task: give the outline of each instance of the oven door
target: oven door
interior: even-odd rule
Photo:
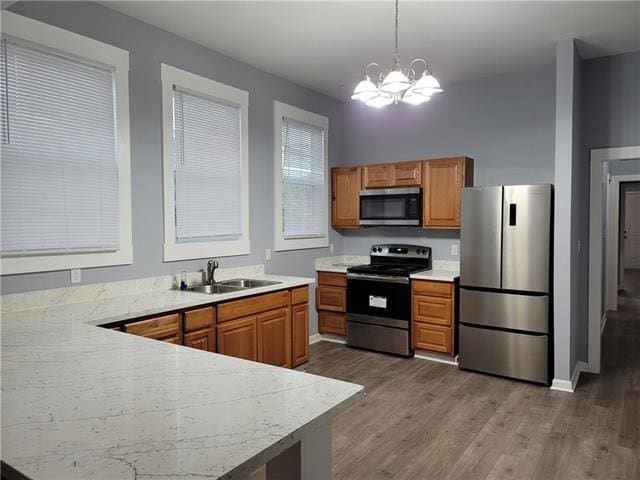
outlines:
[[[347,297],[347,313],[349,317],[372,323],[399,328],[409,328],[411,310],[410,301],[410,286],[408,277],[395,277],[372,275],[356,273],[347,273],[348,282]]]
[[[360,225],[408,225],[419,226],[421,222],[421,188],[395,188],[389,189],[361,190],[360,194]]]

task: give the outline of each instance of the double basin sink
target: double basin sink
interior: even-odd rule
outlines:
[[[214,285],[201,285],[188,288],[187,290],[193,292],[209,294],[218,294],[229,293],[278,284],[283,283],[278,281],[261,280],[251,279],[232,279],[212,284]]]

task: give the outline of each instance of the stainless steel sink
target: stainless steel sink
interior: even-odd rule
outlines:
[[[220,282],[220,285],[237,287],[245,289],[253,288],[257,288],[266,286],[278,284],[283,283],[278,281],[259,280],[253,279],[233,279]]]
[[[218,284],[212,285],[203,285],[191,287],[186,290],[199,293],[214,294],[218,294],[235,292],[245,290],[245,288],[228,285]]]

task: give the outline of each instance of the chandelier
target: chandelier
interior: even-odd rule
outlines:
[[[398,0],[395,1],[395,50],[392,69],[386,73],[380,70],[376,84],[372,81],[369,72],[370,67],[380,68],[380,65],[374,62],[368,64],[365,68],[363,77],[354,90],[351,99],[361,101],[370,107],[381,108],[391,104],[400,102],[412,105],[419,105],[430,100],[433,95],[442,91],[436,78],[429,72],[426,60],[421,58],[414,59],[410,64],[405,74],[400,67],[398,48]],[[413,66],[422,64],[422,74],[418,76]]]

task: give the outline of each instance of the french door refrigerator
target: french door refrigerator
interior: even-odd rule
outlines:
[[[551,289],[552,207],[553,185],[520,185],[514,186],[469,187],[462,190],[460,292],[459,364],[461,368],[546,384],[550,384],[552,343],[551,319],[552,305]]]

